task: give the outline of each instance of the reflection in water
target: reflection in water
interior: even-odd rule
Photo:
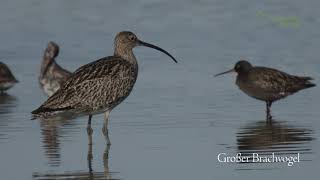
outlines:
[[[0,139],[7,139],[7,135],[8,131],[15,130],[14,128],[10,128],[9,124],[12,123],[10,116],[13,114],[12,111],[17,105],[16,102],[17,101],[16,97],[5,93],[0,93]]]
[[[4,93],[0,93],[0,115],[3,114],[7,114],[11,113],[11,109],[16,106],[16,100],[17,100],[15,96],[12,96],[8,94]]]
[[[40,120],[40,122],[42,137],[43,147],[45,151],[45,156],[48,158],[50,166],[56,167],[60,166],[60,160],[61,156],[60,147],[60,139],[62,135],[65,136],[64,132],[65,133],[70,133],[71,128],[63,128],[66,126],[75,127],[75,121],[73,119],[69,119],[64,117],[58,119]],[[93,159],[92,140],[92,135],[88,136],[89,140],[88,145],[87,161],[88,171],[69,171],[61,173],[34,173],[33,176],[36,179],[112,179],[109,170],[108,162],[109,158],[109,154],[110,146],[106,146],[106,148],[103,154],[103,158],[104,170],[103,172],[95,172],[92,163]],[[68,129],[65,132],[64,129]]]
[[[88,150],[88,154],[87,158],[88,160],[88,164],[89,172],[87,176],[91,177],[88,179],[108,179],[108,180],[112,179],[111,175],[109,171],[109,155],[110,145],[106,145],[106,148],[103,154],[103,158],[104,172],[94,172],[92,164],[93,155],[92,152],[92,144],[91,142],[88,146],[89,146]],[[91,141],[92,143],[92,135],[91,137]]]
[[[254,153],[258,153],[260,155],[271,155],[273,152],[278,155],[283,156],[288,156],[298,154],[296,153],[304,154],[304,158],[301,159],[306,161],[305,156],[307,154],[311,154],[312,152],[309,142],[313,140],[312,134],[312,130],[304,128],[295,127],[287,124],[286,122],[282,122],[275,120],[269,122],[263,121],[259,121],[244,127],[237,134],[237,147],[239,152],[244,156],[250,156]],[[248,162],[252,162],[251,158]]]
[[[59,138],[63,135],[65,136],[65,133],[70,133],[71,131],[70,129],[64,130],[64,127],[67,126],[73,127],[74,126],[76,121],[73,121],[73,119],[65,118],[62,117],[58,119],[52,119],[48,120],[42,119],[44,120],[40,120],[41,132],[42,136],[43,148],[45,151],[45,156],[48,158],[49,162],[48,164],[54,167],[56,167],[60,165],[60,142]]]
[[[49,161],[49,165],[54,166],[59,166],[60,164],[60,143],[59,138],[60,132],[59,134],[60,129],[60,125],[61,127],[64,123],[64,121],[44,120],[40,120],[40,122],[42,137],[43,147],[45,151],[45,154]]]
[[[93,170],[92,159],[93,161],[92,143],[88,143],[88,152],[87,156],[88,170],[86,171],[71,171],[60,173],[33,173],[33,178],[36,179],[46,180],[53,179],[68,179],[73,180],[71,179],[80,180],[88,180],[86,179],[95,180],[105,179],[108,180],[112,180],[112,173],[109,172],[109,167],[108,163],[109,159],[109,155],[110,145],[106,145],[105,151],[103,153],[103,157],[104,171],[102,172],[97,172]],[[92,142],[92,136],[89,136],[89,141]]]
[[[73,132],[72,130],[76,128],[73,128],[77,125],[74,123],[79,122],[74,119],[69,117],[70,116],[59,116],[58,118],[52,119],[39,119],[42,138],[43,148],[45,152],[45,156],[47,157],[49,161],[48,164],[51,166],[56,167],[60,166],[60,137],[64,136],[68,136],[65,134]]]

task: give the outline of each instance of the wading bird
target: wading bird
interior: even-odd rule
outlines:
[[[40,73],[39,80],[40,85],[44,91],[48,96],[50,96],[55,93],[70,76],[71,74],[72,73],[64,69],[56,63],[55,58],[58,56],[59,52],[59,46],[54,42],[50,41],[48,44],[43,56],[43,60],[41,65],[41,69]]]
[[[15,77],[14,77],[12,73],[7,65],[1,62],[0,63],[0,93],[5,93],[3,92],[9,89],[13,86],[18,82]]]
[[[80,115],[88,115],[87,133],[90,137],[92,133],[91,122],[92,115],[105,112],[105,121],[102,129],[108,144],[110,144],[110,141],[108,133],[108,120],[109,114],[112,110],[115,107],[128,97],[136,81],[138,74],[138,64],[132,49],[137,46],[146,46],[160,51],[166,54],[176,62],[175,58],[166,51],[154,45],[139,40],[136,35],[131,32],[124,31],[117,34],[114,41],[114,52],[113,56],[105,57],[83,66],[76,70],[60,89],[55,93],[37,109],[31,112],[35,118],[46,118],[63,113],[68,113]]]
[[[248,95],[256,99],[261,100],[266,102],[267,121],[272,119],[271,112],[271,107],[272,103],[276,101],[286,97],[299,91],[308,88],[316,86],[312,82],[308,81],[313,79],[310,77],[294,76],[278,70],[270,68],[264,67],[252,66],[249,62],[244,60],[240,60],[235,64],[234,68],[228,71],[214,75],[217,76],[222,75],[228,73],[235,72],[238,74],[236,80],[236,85],[244,92]]]

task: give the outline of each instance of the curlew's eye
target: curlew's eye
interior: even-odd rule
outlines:
[[[136,38],[135,35],[131,34],[128,36],[129,40],[133,41],[137,39]]]

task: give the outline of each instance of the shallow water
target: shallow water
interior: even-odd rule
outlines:
[[[320,163],[319,155],[320,145],[318,138],[320,126],[319,117],[319,101],[320,95],[318,87],[305,90],[274,104],[272,110],[275,119],[272,124],[265,123],[264,103],[252,99],[240,92],[234,83],[235,76],[231,75],[213,79],[212,75],[232,67],[239,58],[247,58],[254,64],[274,67],[290,73],[313,76],[315,84],[319,84],[320,13],[318,9],[320,2],[316,0],[305,2],[296,0],[230,1],[219,0],[183,1],[176,0],[104,1],[64,1],[32,0],[28,1],[2,0],[0,8],[0,60],[8,64],[20,83],[0,97],[0,179],[212,179],[216,178],[225,179],[272,178],[293,179],[310,178],[317,175]],[[86,132],[86,117],[62,121],[30,121],[30,112],[41,104],[47,98],[38,86],[37,80],[42,54],[47,42],[54,39],[61,47],[58,62],[67,69],[73,70],[82,65],[104,56],[112,54],[113,37],[120,30],[130,30],[136,32],[137,36],[143,40],[158,45],[172,53],[180,63],[175,64],[166,56],[148,48],[136,48],[135,53],[139,61],[139,77],[131,95],[110,114],[110,136],[112,144],[109,150],[105,144],[105,140],[101,132],[103,115],[98,115],[93,117],[93,146],[88,146],[88,138]],[[285,163],[219,163],[217,157],[219,153],[234,155],[238,153],[247,154],[254,152],[268,155],[273,152],[279,155],[289,156],[300,152],[300,162],[290,167]]]

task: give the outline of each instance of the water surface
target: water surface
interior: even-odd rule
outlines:
[[[214,79],[212,75],[232,67],[239,58],[249,59],[253,64],[274,67],[290,73],[313,76],[316,84],[320,84],[319,64],[320,50],[320,23],[319,1],[313,0],[307,2],[295,0],[229,1],[219,0],[183,1],[179,0],[97,1],[31,0],[27,1],[11,0],[2,0],[0,8],[0,60],[8,64],[20,82],[0,98],[0,179],[155,179],[230,179],[235,177],[239,179],[258,178],[262,180],[271,178],[296,179],[317,176],[320,163],[319,155],[320,145],[318,138],[320,126],[319,117],[319,107],[320,95],[317,87],[303,91],[273,105],[272,112],[275,118],[274,123],[268,124],[264,123],[265,111],[265,104],[248,97],[237,89],[234,74]],[[165,55],[148,48],[136,48],[135,53],[139,63],[139,77],[131,95],[110,114],[110,136],[112,143],[110,150],[105,144],[105,140],[101,132],[103,115],[93,116],[93,145],[89,147],[86,132],[87,117],[60,121],[30,121],[30,112],[41,104],[47,98],[39,87],[37,80],[42,54],[48,41],[55,40],[60,46],[60,54],[56,61],[64,67],[72,71],[82,65],[111,54],[113,50],[113,39],[116,33],[123,30],[132,30],[142,40],[158,45],[173,54],[180,63],[175,64]],[[219,163],[216,156],[220,153],[234,154],[243,153],[259,152],[263,154],[274,152],[284,155],[291,155],[299,152],[302,160],[289,168],[286,163]]]

